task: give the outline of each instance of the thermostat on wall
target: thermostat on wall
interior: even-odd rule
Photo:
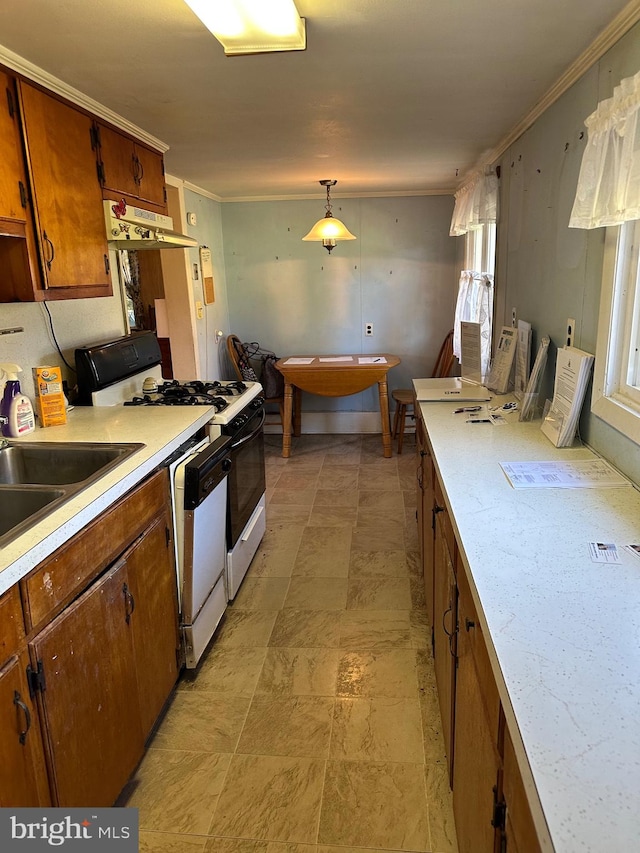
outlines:
[[[197,217],[196,213],[192,212],[188,212],[187,215],[187,224],[191,226],[196,226],[197,222]]]

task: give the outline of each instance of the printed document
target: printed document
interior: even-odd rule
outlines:
[[[597,458],[588,460],[520,462],[499,463],[512,486],[517,489],[526,488],[596,488],[630,486],[630,482],[626,479],[604,460]]]
[[[370,364],[379,363],[386,364],[387,362],[385,357],[381,356],[375,356],[371,357],[358,357],[358,364]]]
[[[310,364],[314,361],[314,357],[291,357],[282,363],[288,365],[306,365]]]

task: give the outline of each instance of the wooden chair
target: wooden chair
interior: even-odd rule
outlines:
[[[413,409],[414,401],[414,392],[410,389],[397,389],[392,392],[392,397],[396,404],[392,434],[393,438],[398,437],[398,455],[402,453],[403,438],[406,418],[409,406]],[[453,346],[453,330],[449,331],[442,344],[431,375],[435,379],[449,376],[454,363]]]
[[[245,377],[243,376],[242,367],[244,365],[251,367],[250,361],[242,341],[235,335],[229,335],[227,338],[227,350],[237,378],[242,381]],[[277,404],[279,412],[279,422],[284,427],[284,396],[276,397],[265,397],[265,403],[270,404]],[[297,412],[300,404],[300,396],[298,391],[294,388],[294,404],[293,409],[294,417]]]

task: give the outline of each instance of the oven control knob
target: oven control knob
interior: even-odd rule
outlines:
[[[241,414],[232,420],[230,426],[234,429],[238,429],[244,425],[247,421],[247,416]]]
[[[222,461],[221,469],[222,467],[223,472],[227,473],[231,470],[232,466],[232,462],[230,458],[227,458]]]
[[[263,398],[259,397],[254,399],[250,402],[250,408],[251,408],[255,410],[262,408],[264,404],[264,402]]]

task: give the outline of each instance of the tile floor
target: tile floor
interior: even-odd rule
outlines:
[[[418,571],[413,449],[410,440],[403,455],[384,460],[379,436],[303,436],[295,440],[290,460],[280,458],[281,437],[269,434],[267,440],[268,530],[240,591],[196,672],[185,673],[139,767],[119,803],[139,807],[142,853],[387,853],[400,850],[451,853],[457,851],[431,656],[428,649],[422,580]]]

